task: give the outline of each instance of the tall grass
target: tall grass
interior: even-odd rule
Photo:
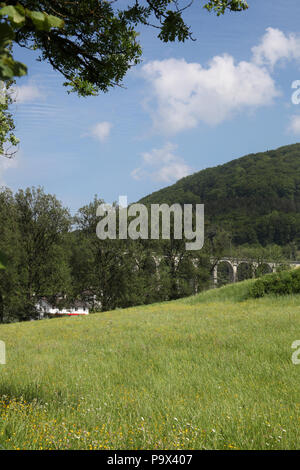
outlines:
[[[293,449],[299,448],[300,395],[299,390],[300,367],[291,362],[293,340],[300,339],[300,296],[243,300],[250,280],[183,300],[92,315],[86,318],[66,318],[0,326],[0,339],[6,342],[8,364],[0,366],[0,445],[7,449]]]
[[[217,301],[232,301],[239,302],[247,299],[250,297],[249,292],[251,286],[255,283],[255,279],[251,279],[239,283],[231,284],[215,289],[210,289],[199,294],[194,296],[178,300],[191,305],[199,303],[207,303]]]

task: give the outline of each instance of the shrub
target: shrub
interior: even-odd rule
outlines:
[[[258,279],[250,288],[249,292],[251,297],[258,298],[268,294],[284,295],[291,294],[300,293],[300,269],[296,269],[292,271],[284,271],[276,273],[266,275]]]

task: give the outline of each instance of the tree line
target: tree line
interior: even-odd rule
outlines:
[[[173,240],[161,242],[157,240],[99,240],[96,235],[97,218],[95,209],[104,201],[96,197],[91,203],[79,209],[75,217],[71,217],[70,213],[54,195],[46,194],[42,188],[29,188],[12,193],[11,189],[5,188],[0,193],[0,221],[2,229],[0,240],[0,252],[5,254],[5,269],[0,270],[0,321],[20,321],[35,318],[37,314],[35,306],[38,299],[45,296],[54,304],[59,296],[61,306],[78,299],[88,302],[98,310],[106,310],[167,300],[189,295],[206,287],[209,282],[209,258],[208,253],[197,254],[192,260],[191,254],[186,252],[183,240]]]
[[[212,286],[212,272],[214,264],[225,256],[236,256],[261,262],[265,259],[272,259],[277,262],[283,259],[294,259],[297,255],[297,247],[293,244],[281,247],[275,245],[264,247],[253,245],[233,246],[231,234],[216,226],[206,227],[204,248],[199,251],[186,251],[184,239],[156,240],[108,240],[100,240],[96,235],[96,227],[99,219],[96,215],[97,207],[105,201],[96,196],[92,202],[79,209],[75,216],[71,216],[70,212],[54,195],[46,194],[42,187],[18,190],[15,194],[9,189],[4,187],[0,193],[0,221],[2,229],[0,239],[0,252],[5,256],[5,269],[0,269],[0,321],[5,322],[29,320],[37,317],[36,302],[40,297],[47,297],[49,301],[60,306],[69,305],[76,299],[88,302],[92,311],[107,310],[170,300],[194,294]]]

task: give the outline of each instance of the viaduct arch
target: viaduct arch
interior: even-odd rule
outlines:
[[[239,281],[238,274],[238,268],[244,264],[250,266],[252,271],[252,277],[255,277],[255,273],[257,269],[261,266],[267,266],[271,272],[276,272],[277,267],[284,265],[288,265],[293,268],[297,268],[300,267],[300,261],[281,263],[265,261],[261,263],[254,261],[244,259],[228,258],[223,258],[218,260],[213,269],[213,280],[215,288],[218,284],[218,266],[222,263],[227,263],[232,270],[232,282],[234,283]]]

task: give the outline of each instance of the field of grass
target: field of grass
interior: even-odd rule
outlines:
[[[300,338],[300,295],[244,300],[248,281],[182,300],[91,315],[85,318],[76,317],[6,325],[0,325],[0,339],[6,342],[7,365],[0,365],[0,447],[7,449],[297,449],[300,443],[300,367],[291,362],[291,343]]]

